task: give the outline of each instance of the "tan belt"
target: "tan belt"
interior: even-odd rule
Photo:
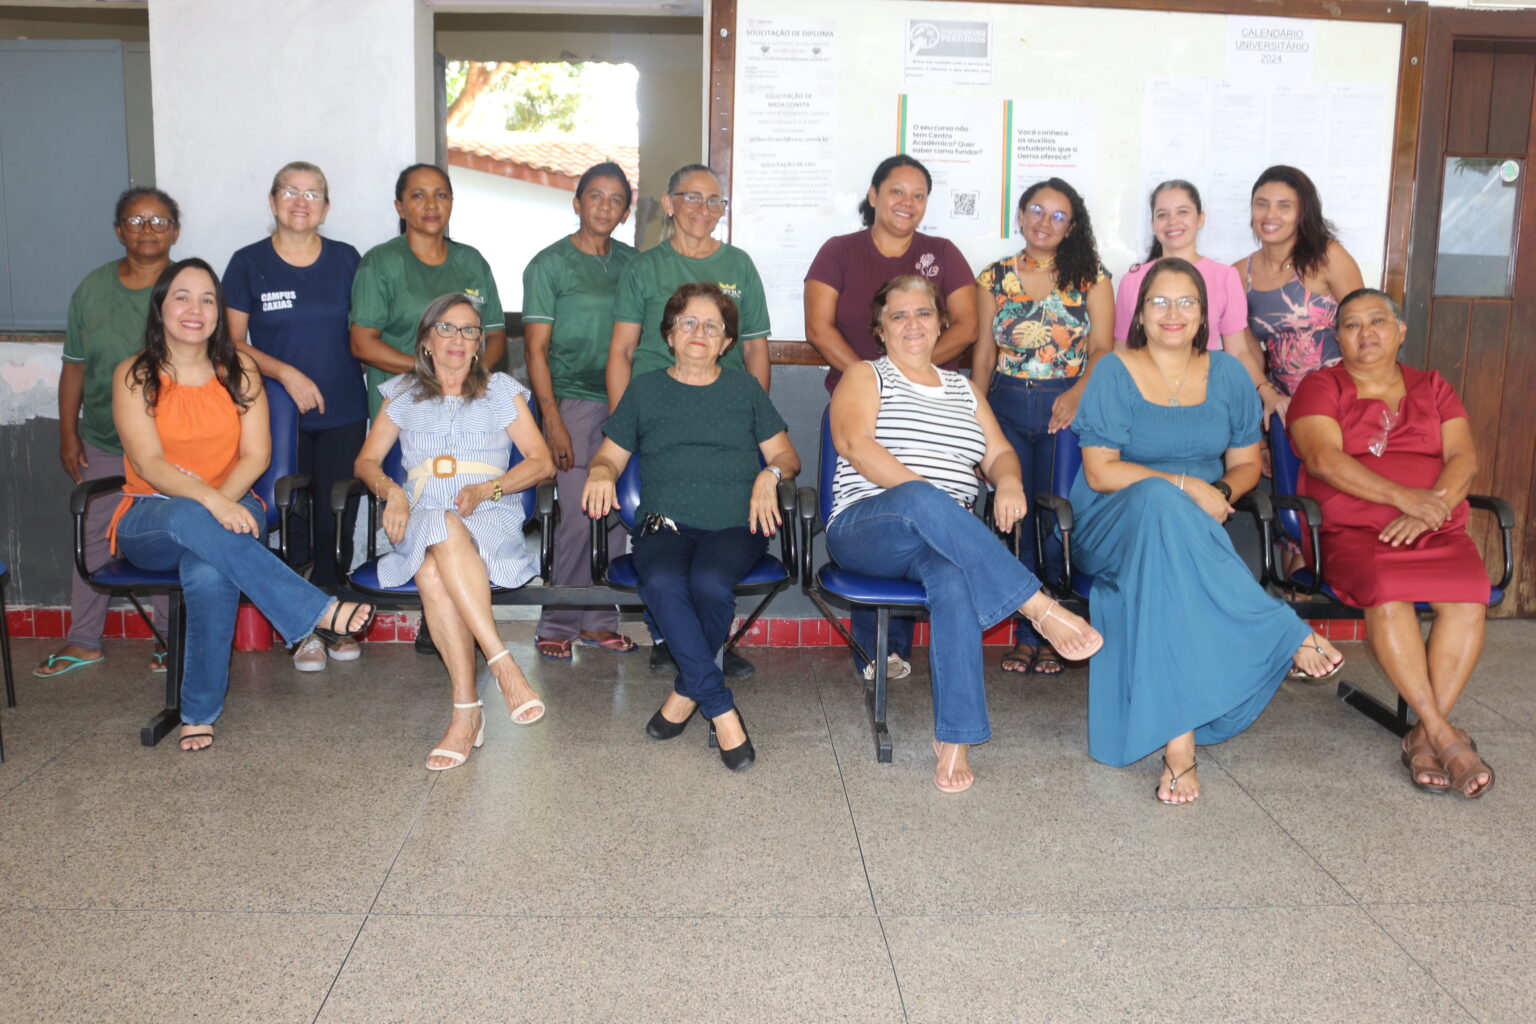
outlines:
[[[428,477],[450,478],[462,473],[483,474],[498,477],[505,473],[505,468],[478,461],[461,461],[450,455],[439,455],[428,459],[409,470],[407,477],[407,485],[414,484],[410,500],[412,507],[418,502]]]

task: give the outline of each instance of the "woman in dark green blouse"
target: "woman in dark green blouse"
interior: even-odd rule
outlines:
[[[641,459],[640,527],[632,545],[642,599],[659,623],[679,668],[673,692],[647,725],[648,735],[661,741],[680,735],[695,712],[700,710],[718,736],[721,760],[732,770],[743,770],[756,755],[716,658],[728,637],[735,610],[734,586],[764,554],[768,540],[781,526],[776,497],[779,481],[797,474],[800,464],[783,421],[753,375],[719,365],[720,356],[737,340],[737,305],[714,283],[690,283],[678,288],[664,306],[660,330],[675,358],[675,365],[634,377],[605,428],[607,438],[591,462],[581,504],[591,517],[603,516],[616,507],[616,480],[634,454]]]

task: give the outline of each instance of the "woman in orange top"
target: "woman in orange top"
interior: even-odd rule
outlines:
[[[125,494],[108,531],[115,549],[142,569],[178,571],[186,599],[185,675],[182,686],[180,747],[184,751],[204,750],[213,743],[212,723],[223,709],[238,601],[243,591],[291,645],[315,632],[334,641],[365,628],[373,613],[372,605],[334,600],[278,561],[262,542],[264,512],[251,488],[271,460],[268,409],[261,378],[250,355],[237,353],[224,322],[224,297],[216,275],[205,261],[193,258],[169,264],[152,287],[143,352],[120,363],[114,377],[113,415],[125,452]]]

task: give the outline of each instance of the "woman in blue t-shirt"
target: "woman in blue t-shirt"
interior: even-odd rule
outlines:
[[[274,177],[268,200],[275,222],[271,236],[234,252],[224,276],[229,331],[236,344],[246,343],[263,375],[283,384],[300,411],[298,472],[311,476],[316,499],[312,504],[314,519],[313,582],[323,588],[337,585],[340,571],[334,555],[336,524],[328,498],[333,483],[352,477],[352,465],[366,433],[368,412],[361,365],[351,354],[348,320],[352,282],[361,256],[352,245],[322,237],[319,232],[330,207],[325,174],[314,164],[295,161],[284,166]],[[353,638],[328,645],[312,634],[295,649],[294,665],[302,671],[320,671],[329,659],[355,660],[362,650]],[[343,540],[351,538],[351,523],[343,523]]]

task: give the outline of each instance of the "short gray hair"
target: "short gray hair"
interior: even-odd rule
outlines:
[[[1395,319],[1404,323],[1400,305],[1391,295],[1379,289],[1368,287],[1362,287],[1354,290],[1346,295],[1338,304],[1336,312],[1336,321],[1342,318],[1345,307],[1355,302],[1371,298],[1379,298],[1387,304]]]

